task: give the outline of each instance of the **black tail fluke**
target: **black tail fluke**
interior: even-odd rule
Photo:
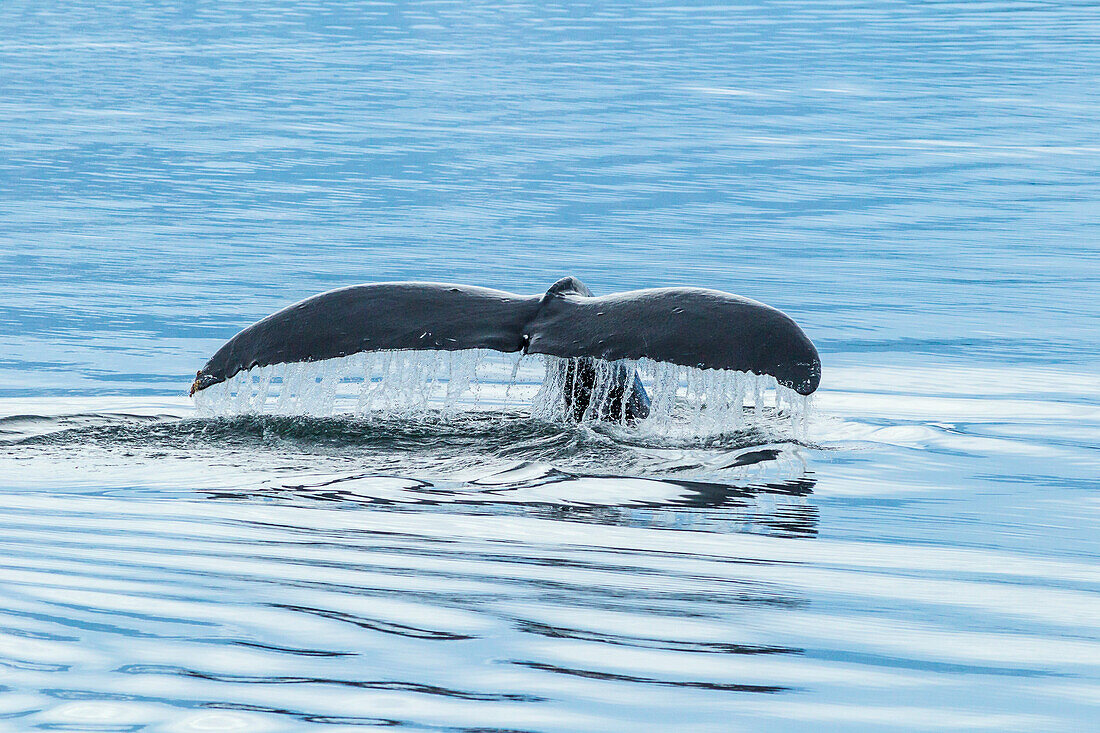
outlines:
[[[636,373],[619,364],[610,394],[599,395],[596,408],[592,406],[597,360],[612,362],[644,358],[704,369],[725,369],[773,376],[778,383],[806,396],[817,389],[822,368],[815,346],[791,318],[772,307],[728,293],[692,288],[669,288],[633,291],[596,298],[580,280],[564,277],[541,296],[521,296],[502,291],[470,286],[419,282],[385,283],[348,287],[317,295],[288,307],[248,327],[224,344],[198,373],[191,394],[251,369],[279,363],[310,362],[345,356],[364,351],[490,349],[507,353],[520,351],[563,357],[566,410],[577,420],[590,418],[594,408],[599,419],[642,418],[648,413],[648,399]]]

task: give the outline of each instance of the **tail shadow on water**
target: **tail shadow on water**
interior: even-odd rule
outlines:
[[[800,455],[801,444],[759,428],[703,437],[648,436],[617,426],[562,425],[505,412],[467,414],[444,419],[419,417],[329,418],[262,416],[183,420],[169,416],[144,417],[119,414],[3,419],[1,440],[9,451],[26,458],[73,464],[93,458],[120,467],[173,459],[221,472],[217,490],[194,486],[202,495],[219,500],[263,500],[299,504],[316,502],[401,511],[429,511],[457,514],[530,516],[562,521],[624,526],[811,537],[817,534],[819,510],[810,500],[816,480]]]
[[[635,436],[626,431],[543,423],[524,417],[497,415],[468,417],[448,423],[428,423],[405,419],[374,421],[353,427],[357,421],[297,418],[266,425],[269,440],[274,429],[278,441],[305,442],[310,449],[341,444],[346,437],[380,470],[289,474],[246,492],[270,500],[293,502],[313,501],[380,507],[396,511],[432,511],[456,514],[530,516],[581,523],[718,532],[744,532],[793,537],[816,537],[820,510],[810,500],[817,481],[800,456],[798,443],[768,443],[772,436],[746,431],[702,439],[673,441]],[[211,498],[240,500],[240,491],[208,492]],[[268,418],[253,418],[252,430]]]

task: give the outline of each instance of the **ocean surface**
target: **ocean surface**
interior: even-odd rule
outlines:
[[[446,2],[147,2],[8,0],[0,5],[0,731],[246,731],[398,729],[413,731],[1083,731],[1100,729],[1100,5],[1089,2]],[[445,420],[398,412],[377,417],[200,417],[185,394],[197,369],[235,331],[284,305],[331,287],[382,280],[443,280],[538,294],[563,275],[577,275],[596,292],[691,284],[736,292],[785,309],[819,345],[825,375],[804,435],[764,427],[664,440],[615,426],[560,425],[517,412],[459,411]]]

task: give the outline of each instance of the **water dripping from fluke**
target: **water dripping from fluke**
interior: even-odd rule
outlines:
[[[779,383],[775,377],[725,369],[703,369],[647,359],[607,361],[471,349],[460,351],[404,350],[362,352],[342,357],[309,362],[283,363],[248,369],[192,395],[198,414],[205,417],[260,415],[358,418],[367,420],[397,417],[427,422],[446,421],[462,413],[495,412],[558,423],[609,424],[628,428],[633,437],[686,437],[751,430],[762,427],[781,430],[795,439],[805,436],[812,400]],[[644,409],[629,406],[636,395],[645,395]]]
[[[786,421],[797,430],[804,428],[809,396],[820,386],[821,362],[815,345],[792,318],[771,306],[732,293],[691,287],[654,288],[597,296],[575,277],[564,277],[541,294],[527,296],[480,287],[431,282],[395,282],[350,286],[315,295],[256,322],[226,342],[198,372],[190,390],[204,414],[370,415],[379,412],[430,418],[466,410],[518,408],[537,418],[558,422],[630,425],[643,431],[706,433],[741,429],[750,423]]]

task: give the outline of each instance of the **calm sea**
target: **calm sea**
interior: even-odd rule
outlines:
[[[1100,726],[1100,12],[1093,2],[408,2],[153,2],[8,0],[0,5],[0,730],[130,731],[354,729],[391,726],[412,731],[1086,731]],[[445,280],[536,293],[570,273],[599,293],[661,285],[716,286],[787,310],[820,346],[825,374],[805,440],[790,442],[760,431],[695,442],[634,441],[628,432],[557,426],[520,416],[471,415],[440,424],[398,415],[384,419],[198,419],[184,393],[198,367],[237,329],[299,298],[339,285],[397,279]]]

